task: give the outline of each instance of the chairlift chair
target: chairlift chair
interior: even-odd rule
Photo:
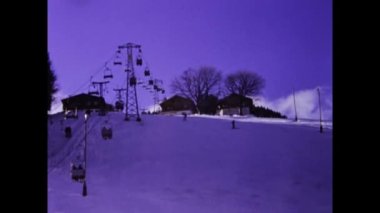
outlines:
[[[111,69],[110,69],[107,67],[104,72],[104,79],[112,79],[113,77],[113,75]]]
[[[112,139],[112,128],[110,127],[103,126],[101,132],[102,136],[104,140],[111,139]]]
[[[119,56],[117,55],[113,64],[116,65],[122,65],[122,62]]]
[[[123,101],[119,100],[120,101],[116,101],[115,106],[116,110],[122,111],[124,107],[124,105]]]
[[[144,76],[150,76],[150,71],[147,67],[144,72]]]
[[[137,56],[136,63],[137,66],[142,66],[142,60],[141,56]]]
[[[99,95],[99,91],[97,91],[95,85],[91,86],[93,87],[90,87],[88,94],[91,95]]]
[[[130,79],[130,86],[135,86],[137,82],[137,80],[135,76],[132,76]]]
[[[85,174],[86,174],[85,170],[82,165],[83,164],[76,165],[72,163],[71,166],[71,178],[76,181],[81,182],[83,182],[85,179]]]
[[[122,62],[120,61],[114,61],[114,65],[122,65]]]
[[[141,66],[142,64],[141,49],[139,49],[139,51],[136,61],[136,65]]]

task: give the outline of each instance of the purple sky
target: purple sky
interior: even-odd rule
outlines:
[[[53,65],[58,78],[58,82],[61,93],[66,95],[88,91],[88,86],[80,88],[114,53],[118,45],[130,42],[141,44],[144,56],[149,63],[151,71],[155,78],[163,79],[166,89],[170,92],[169,85],[174,76],[179,76],[186,68],[207,65],[214,66],[226,74],[243,68],[257,72],[265,78],[267,84],[262,94],[268,99],[275,99],[289,94],[293,89],[300,90],[323,86],[332,87],[332,0],[267,0],[263,1],[251,0],[84,0],[48,0],[48,48]],[[143,107],[152,104],[152,97],[139,90],[140,102]],[[126,74],[120,69],[115,69],[113,74],[121,76],[114,81],[123,82]],[[114,93],[112,92],[108,101],[113,103]],[[138,75],[142,76],[141,71],[137,70]]]

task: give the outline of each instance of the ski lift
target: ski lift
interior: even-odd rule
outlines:
[[[147,67],[144,72],[144,76],[150,76],[150,71],[148,67]]]
[[[113,77],[113,75],[111,69],[110,70],[107,66],[104,72],[104,79],[112,79]]]
[[[130,79],[130,86],[135,86],[137,81],[135,76],[132,76]]]
[[[85,178],[85,169],[82,167],[85,167],[81,164],[76,164],[72,163],[71,166],[71,178],[76,181],[80,182],[84,182]]]

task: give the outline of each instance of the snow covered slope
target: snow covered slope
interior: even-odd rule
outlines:
[[[61,115],[54,115],[52,119],[53,123],[49,125],[49,134],[48,209],[49,213],[85,213],[109,213],[144,213],[149,212],[180,213],[224,213],[240,212],[285,213],[317,213],[332,212],[332,131],[328,127],[322,135],[318,127],[303,125],[294,125],[265,122],[236,122],[237,129],[231,129],[231,121],[222,119],[213,119],[201,117],[190,117],[184,122],[180,116],[169,116],[147,115],[142,117],[142,123],[123,121],[123,115],[118,113],[109,113],[113,132],[113,139],[104,141],[99,133],[106,117],[93,116],[89,119],[87,184],[88,197],[81,196],[82,184],[72,181],[70,177],[70,162],[82,153],[83,147],[84,130],[82,114],[78,120],[65,121],[61,126]],[[63,128],[67,124],[73,128],[73,136],[70,140],[64,137]]]

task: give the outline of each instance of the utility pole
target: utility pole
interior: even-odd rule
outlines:
[[[294,87],[293,90],[293,96],[294,102],[295,116],[295,121],[298,121],[297,112],[296,107],[296,103],[295,96]]]
[[[320,133],[322,133],[323,132],[322,119],[321,107],[320,94],[320,90],[321,89],[317,88],[319,100],[319,104],[320,118]]]

